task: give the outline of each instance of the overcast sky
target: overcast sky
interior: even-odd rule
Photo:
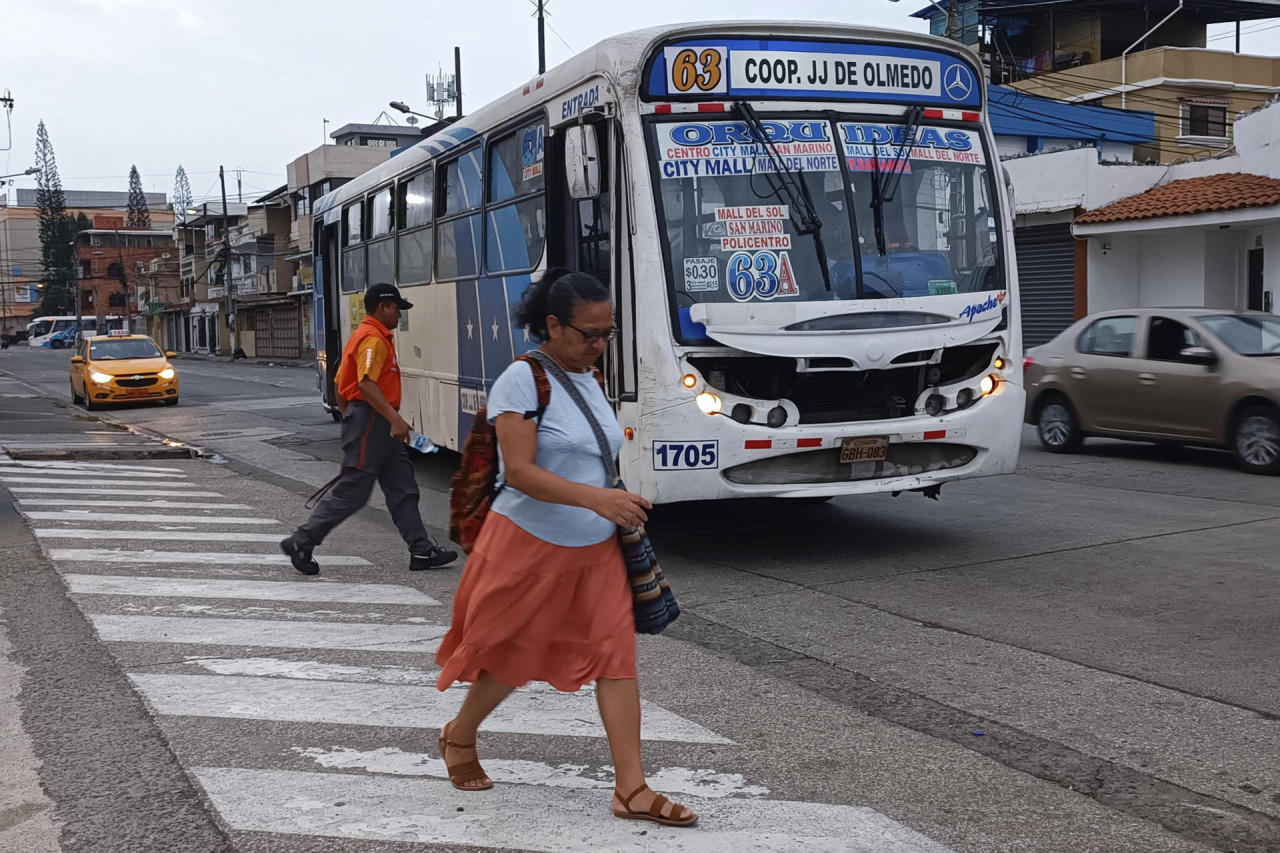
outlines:
[[[531,0],[308,0],[3,0],[4,49],[0,56],[0,93],[6,90],[16,103],[0,135],[0,174],[20,172],[33,164],[37,123],[46,122],[64,189],[127,190],[130,165],[137,164],[146,191],[172,193],[177,165],[184,165],[197,201],[216,198],[218,165],[228,168],[228,197],[235,200],[237,169],[246,201],[284,184],[286,163],[326,141],[324,119],[330,132],[344,124],[379,120],[393,99],[426,113],[424,74],[452,70],[454,45],[461,47],[464,105],[468,112],[529,80],[537,71],[536,25]],[[550,0],[546,49],[549,68],[609,35],[650,26],[696,20],[766,19],[823,20],[926,31],[926,23],[909,15],[927,5],[927,0],[784,0]],[[1280,55],[1280,21],[1246,23],[1243,52]],[[1234,28],[1213,27],[1209,46],[1227,50],[1234,48]],[[32,178],[19,178],[17,187],[35,187]]]

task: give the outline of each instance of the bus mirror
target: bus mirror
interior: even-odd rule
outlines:
[[[595,126],[590,124],[580,124],[567,127],[565,131],[565,156],[567,187],[570,197],[577,200],[596,198],[600,192],[599,153]]]
[[[1009,215],[1012,216],[1016,215],[1016,206],[1015,189],[1013,181],[1008,169],[1002,166],[1002,169],[1009,209]]]

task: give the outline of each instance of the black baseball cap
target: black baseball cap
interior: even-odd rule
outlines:
[[[389,300],[395,301],[402,310],[412,309],[413,305],[402,297],[398,289],[394,285],[387,283],[379,283],[371,286],[366,290],[364,298],[366,310],[370,312],[374,311],[378,303]]]

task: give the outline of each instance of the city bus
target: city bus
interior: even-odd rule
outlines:
[[[77,317],[73,315],[47,315],[38,317],[26,325],[29,347],[38,347],[45,346],[51,336],[77,326]],[[81,333],[93,333],[96,329],[97,317],[90,315],[79,318],[79,329]],[[113,315],[106,317],[108,328],[119,328],[123,320],[120,316]]]
[[[591,272],[612,289],[617,331],[601,364],[625,437],[619,468],[628,486],[656,503],[740,497],[824,498],[846,494],[918,491],[935,498],[945,482],[1012,472],[1017,460],[1024,398],[1010,191],[993,140],[980,64],[959,45],[934,37],[855,26],[752,22],[669,26],[609,38],[317,200],[313,213],[319,384],[332,412],[334,370],[344,342],[363,318],[362,292],[371,283],[394,281],[413,304],[396,333],[406,420],[444,447],[458,449],[494,380],[515,356],[534,346],[510,317],[530,281],[550,265]]]

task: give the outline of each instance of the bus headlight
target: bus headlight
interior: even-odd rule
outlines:
[[[97,384],[107,384],[114,378],[110,375],[96,371],[92,371],[90,374],[90,379]]]
[[[979,385],[979,390],[982,396],[988,396],[995,390],[999,383],[999,378],[993,374],[989,374],[981,379]]]
[[[717,395],[707,392],[703,392],[697,395],[696,401],[699,408],[704,414],[712,415],[720,413],[722,408],[722,401]]]
[[[167,367],[160,371],[158,375],[161,379],[168,380],[173,378],[176,374],[175,370],[171,367]]]

